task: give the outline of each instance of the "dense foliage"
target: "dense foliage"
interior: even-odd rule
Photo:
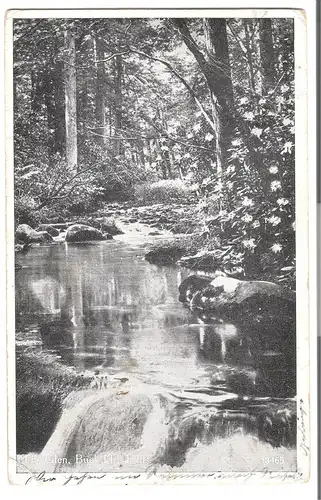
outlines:
[[[292,19],[231,19],[227,20],[177,19],[22,19],[14,22],[14,115],[16,220],[20,222],[39,218],[44,211],[93,211],[101,201],[132,198],[137,203],[152,203],[154,196],[163,202],[196,195],[203,225],[200,230],[205,248],[219,237],[227,265],[248,276],[278,275],[279,281],[293,275],[295,252],[294,160],[294,66],[293,23]],[[69,168],[67,141],[70,114],[76,117],[77,141],[69,144],[77,158],[76,169]],[[75,91],[77,106],[73,111],[66,99],[67,91]],[[75,70],[75,85],[66,75],[70,64]]]

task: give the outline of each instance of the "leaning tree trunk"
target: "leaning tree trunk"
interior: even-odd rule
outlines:
[[[119,53],[115,58],[115,133],[117,137],[121,137],[122,133],[122,74],[123,68],[122,61],[122,57]],[[121,152],[121,138],[115,140],[115,154],[118,156]]]
[[[212,115],[214,126],[216,148],[215,153],[217,168],[217,175],[221,179],[223,169],[227,162],[227,155],[234,126],[234,110],[233,89],[232,84],[228,50],[228,45],[225,19],[211,19],[204,19],[204,30],[207,43],[206,52],[207,58],[203,53],[192,36],[184,19],[174,19],[173,21],[180,33],[187,47],[194,56],[207,82],[211,99],[212,107]]]
[[[204,19],[204,28],[207,44],[206,44],[209,66],[207,78],[211,94],[212,108],[213,119],[217,129],[216,135],[217,165],[218,172],[222,177],[222,170],[227,162],[227,153],[229,148],[234,127],[234,105],[233,90],[229,57],[226,24],[226,20],[221,18]]]
[[[104,50],[101,41],[97,39],[96,42],[96,57],[97,61],[96,66],[96,85],[95,106],[95,110],[97,141],[102,147],[105,142],[105,98],[104,94],[105,86],[105,68],[103,58],[104,60]]]
[[[262,82],[263,92],[266,93],[270,90],[275,87],[276,72],[275,49],[274,51],[272,32],[272,24],[271,19],[260,19],[260,49],[262,72]]]
[[[75,39],[73,34],[68,30],[65,31],[65,47],[66,51],[65,60],[65,113],[66,139],[66,154],[67,166],[69,170],[74,171],[77,169],[77,107],[76,84],[76,60]]]

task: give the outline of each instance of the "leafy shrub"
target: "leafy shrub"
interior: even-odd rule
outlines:
[[[145,204],[165,203],[186,202],[191,201],[194,194],[193,189],[180,179],[166,179],[154,182],[150,184],[146,183],[136,187],[134,197],[138,200]]]
[[[27,224],[34,228],[38,225],[43,222],[46,217],[47,209],[37,210],[37,204],[35,200],[31,196],[24,195],[15,198],[14,212],[14,216],[15,226],[18,226],[20,224]]]
[[[295,265],[295,189],[294,108],[294,93],[293,84],[280,86],[278,96],[271,92],[259,98],[258,105],[246,97],[239,100],[238,107],[241,118],[242,126],[238,126],[230,147],[228,160],[219,179],[211,174],[201,185],[202,197],[199,207],[210,238],[220,234],[223,244],[233,245],[233,252],[228,255],[228,259],[232,258],[242,266],[246,278],[272,277],[276,279],[283,274],[282,268]]]
[[[39,217],[37,213],[46,207],[46,210],[54,208],[56,212],[62,213],[64,212],[77,213],[89,210],[95,203],[98,196],[103,190],[98,184],[97,179],[97,165],[80,168],[76,171],[71,170],[67,168],[66,162],[58,156],[50,163],[40,163],[21,166],[18,163],[15,167],[15,194],[17,202],[17,217],[32,220],[39,222]]]

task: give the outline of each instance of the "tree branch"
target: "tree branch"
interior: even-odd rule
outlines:
[[[89,131],[91,135],[102,137],[112,140],[123,140],[125,141],[145,139],[146,140],[151,140],[160,139],[163,137],[171,141],[172,142],[180,144],[190,148],[204,150],[212,153],[213,151],[212,149],[197,145],[186,143],[178,139],[171,137],[168,133],[163,130],[158,128],[155,124],[144,115],[142,115],[145,121],[151,125],[155,130],[161,134],[160,136],[141,136],[143,135],[132,137],[110,136],[109,135],[99,134],[90,130]]]
[[[108,57],[104,59],[98,60],[94,60],[92,64],[83,66],[75,65],[74,65],[63,59],[62,60],[63,63],[69,66],[74,67],[77,69],[87,69],[92,68],[95,64],[107,62],[114,58],[114,57],[127,54],[129,52],[127,51],[123,52],[115,53]]]
[[[78,171],[71,178],[67,179],[55,190],[51,193],[49,195],[46,200],[36,207],[34,210],[39,210],[45,206],[54,199],[55,199],[60,192],[74,180],[82,174],[99,167],[102,164],[106,162],[104,161],[103,161],[99,163]]]
[[[209,113],[205,110],[203,106],[200,102],[191,86],[188,83],[175,69],[169,62],[163,59],[156,57],[150,55],[138,50],[129,47],[129,50],[132,52],[147,58],[156,62],[159,62],[166,66],[177,78],[184,85],[199,108],[207,122],[215,133],[215,126],[213,122]]]
[[[162,100],[167,102],[170,104],[172,104],[170,100],[167,98],[158,93],[143,77],[139,76],[139,77],[135,74],[131,75],[128,75],[130,79],[132,78],[136,80],[141,84],[145,86],[154,94]]]
[[[239,36],[237,34],[232,27],[230,23],[231,22],[227,22],[227,26],[237,42],[239,43],[240,47],[244,54],[247,54],[247,50]]]
[[[213,66],[227,77],[230,78],[230,75],[228,71],[228,64],[226,64],[221,60],[219,60],[214,54],[210,54],[206,49],[208,60],[204,55],[193,38],[189,30],[185,20],[181,19],[175,19],[175,24],[187,47],[191,51],[199,65],[208,83],[210,90],[214,91],[213,90],[213,83],[217,77],[216,73],[213,69]],[[207,24],[209,23],[209,19],[203,19],[204,23]]]
[[[213,150],[205,147],[187,143],[175,138],[172,138],[167,132],[162,129],[158,128],[153,121],[146,116],[142,111],[141,113],[142,115],[145,120],[159,133],[172,142],[176,143],[181,144],[190,148],[203,150],[206,151],[213,153]],[[160,137],[157,138],[161,138],[161,135]]]
[[[29,29],[18,38],[19,39],[14,40],[14,47],[17,43],[18,45],[24,37],[25,38],[28,35],[32,35],[38,26],[44,19],[39,19],[34,26]]]

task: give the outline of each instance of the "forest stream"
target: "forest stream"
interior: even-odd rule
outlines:
[[[16,281],[16,303],[17,353],[25,349],[54,354],[61,364],[92,380],[90,387],[69,398],[59,421],[45,449],[67,458],[66,464],[58,464],[48,461],[52,470],[72,470],[78,453],[79,460],[77,470],[94,470],[118,472],[174,469],[183,472],[215,471],[282,470],[296,470],[295,349],[258,330],[249,332],[232,323],[207,321],[178,301],[178,286],[192,271],[174,266],[158,266],[148,263],[143,256],[154,241],[172,237],[166,231],[156,236],[149,234],[151,228],[138,222],[121,225],[125,233],[111,240],[91,243],[42,245],[16,255],[16,262],[21,265]],[[35,453],[42,450],[20,449],[20,458]]]

